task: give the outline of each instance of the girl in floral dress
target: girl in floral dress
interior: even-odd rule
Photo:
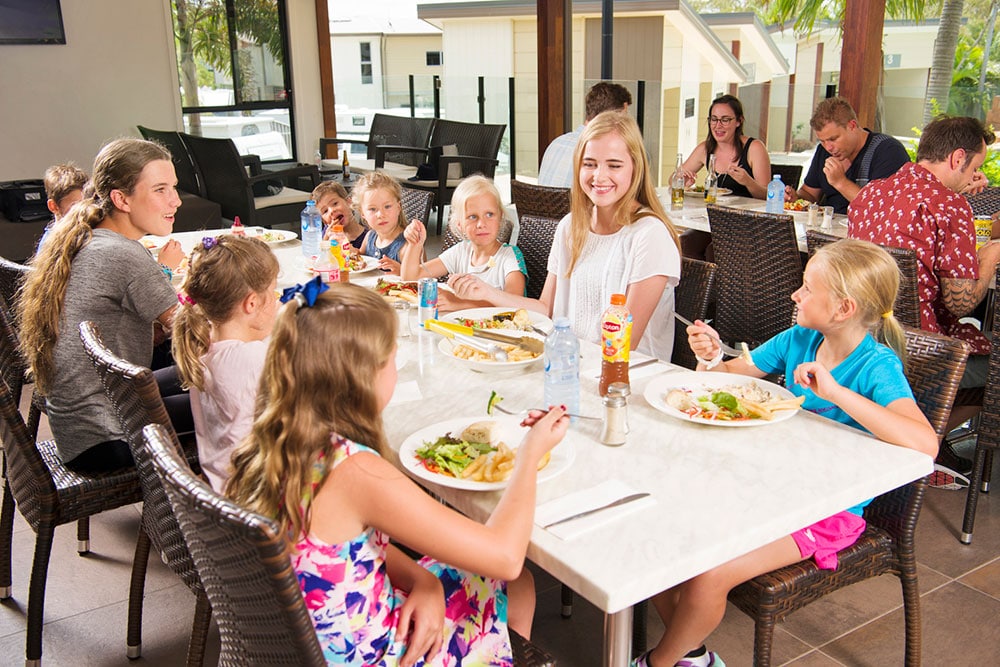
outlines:
[[[348,283],[327,287],[315,280],[288,298],[277,319],[261,382],[256,419],[250,437],[234,456],[228,495],[253,510],[276,518],[292,537],[292,562],[329,665],[431,666],[513,665],[507,626],[528,637],[534,608],[534,588],[522,564],[532,529],[538,461],[563,438],[568,424],[564,408],[532,413],[524,423],[529,425],[506,490],[487,524],[477,523],[435,501],[379,454],[388,450],[381,414],[390,400],[396,382],[395,347],[397,316],[377,293]],[[390,539],[428,555],[417,563],[405,555]]]

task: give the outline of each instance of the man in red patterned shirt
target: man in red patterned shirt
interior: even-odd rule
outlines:
[[[883,245],[916,250],[918,260],[918,285],[921,310],[921,328],[959,338],[970,344],[971,355],[960,387],[965,388],[983,387],[985,381],[991,343],[976,326],[958,321],[974,309],[986,295],[1000,258],[1000,242],[990,242],[977,251],[972,209],[966,198],[959,193],[972,183],[974,175],[985,159],[987,146],[994,141],[994,135],[977,119],[966,117],[944,117],[931,122],[921,134],[915,163],[904,164],[894,176],[872,182],[859,193],[848,208],[849,236]],[[962,410],[957,401],[951,422],[960,424],[974,414],[978,407],[966,406]]]

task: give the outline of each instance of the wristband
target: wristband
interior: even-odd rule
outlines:
[[[696,356],[696,359],[701,363],[705,365],[705,370],[710,370],[716,367],[722,362],[723,358],[723,353],[721,347],[715,356],[711,360],[707,360]]]
[[[161,263],[159,266],[166,277],[167,277],[168,281],[171,281],[173,277],[173,272],[171,268],[166,265]]]

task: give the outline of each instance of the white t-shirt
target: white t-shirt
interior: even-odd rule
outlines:
[[[504,243],[493,256],[495,265],[487,269],[482,273],[478,273],[482,269],[483,265],[476,266],[471,263],[474,246],[470,241],[465,240],[441,252],[439,257],[449,274],[476,272],[478,277],[486,283],[499,289],[504,289],[507,275],[513,272],[522,272],[527,278],[527,270],[520,249]]]
[[[259,341],[224,340],[213,343],[202,359],[204,370],[204,390],[191,389],[191,407],[194,423],[200,464],[214,489],[221,493],[232,472],[231,459],[233,451],[251,431],[258,385],[263,368],[269,339]]]
[[[571,247],[571,213],[562,219],[558,225],[546,269],[557,278],[552,317],[569,317],[574,334],[580,339],[600,344],[600,321],[613,293],[625,294],[628,286],[654,276],[667,276],[668,280],[644,332],[636,351],[665,360],[671,359],[674,336],[674,287],[679,283],[681,266],[679,251],[664,223],[653,216],[644,217],[610,235],[600,235],[589,232],[582,252],[570,277],[566,277]]]

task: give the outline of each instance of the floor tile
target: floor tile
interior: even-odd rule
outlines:
[[[973,571],[959,579],[961,583],[999,600],[1000,600],[1000,559],[997,559],[980,568]]]

